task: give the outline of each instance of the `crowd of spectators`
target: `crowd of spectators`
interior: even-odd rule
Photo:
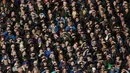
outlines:
[[[130,73],[130,0],[0,0],[0,73]]]

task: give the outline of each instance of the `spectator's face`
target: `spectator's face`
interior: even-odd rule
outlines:
[[[77,28],[80,29],[81,28],[81,24],[78,24]]]
[[[71,65],[72,66],[74,66],[74,62],[72,60]]]
[[[76,7],[73,7],[72,10],[75,11],[76,11]]]
[[[118,62],[120,58],[121,57],[116,57],[116,61]]]
[[[100,5],[101,3],[101,1],[98,1],[97,4]]]
[[[32,34],[35,35],[36,34],[35,29],[32,29]]]
[[[23,72],[22,68],[18,68],[18,72],[20,73],[24,73]]]
[[[64,42],[63,44],[62,42],[61,47],[64,48],[65,46]]]
[[[90,29],[87,29],[87,33],[90,33]]]
[[[48,46],[47,50],[50,51],[50,48]]]
[[[11,15],[12,17],[16,15],[15,14],[14,12],[11,12]]]
[[[78,47],[78,43],[75,43],[73,47],[76,49]]]
[[[0,9],[2,12],[4,10],[2,6]]]
[[[23,57],[26,56],[26,52],[24,51],[22,54]]]
[[[63,3],[64,8],[65,7],[67,6],[67,2],[65,0]]]
[[[4,43],[2,46],[2,49],[6,49],[6,45]]]
[[[42,26],[42,28],[45,28],[45,23],[43,23]]]
[[[58,53],[60,50],[60,48],[58,46],[57,49]]]
[[[4,37],[1,37],[1,41],[4,41]]]
[[[95,32],[98,36],[99,33],[99,30],[97,28]]]
[[[19,36],[20,35],[18,30],[17,32],[16,30],[16,35]]]
[[[101,64],[99,63],[97,63],[97,67],[101,67]]]
[[[11,56],[12,54],[12,56],[16,56],[16,53],[13,49],[12,52]]]
[[[47,62],[43,62],[43,66],[47,66]]]
[[[50,20],[51,18],[52,20],[52,14],[51,13],[48,15]]]
[[[64,73],[67,73],[67,70],[65,69],[64,68],[62,72]]]
[[[41,48],[39,51],[42,55],[43,51]]]
[[[96,0],[96,2],[99,2],[99,0]]]
[[[129,7],[127,2],[126,4],[125,2],[124,8],[127,9]]]
[[[104,64],[103,66],[102,64],[101,69],[103,69],[104,71],[105,67]]]
[[[29,19],[28,24],[32,24],[32,21],[30,20]]]
[[[87,57],[87,60],[91,62],[92,60],[92,58],[91,57]]]
[[[94,36],[94,33],[90,33],[91,40]]]
[[[109,10],[109,14],[112,14],[114,12],[111,10]]]
[[[34,47],[32,47],[31,46],[30,51],[34,51]]]
[[[108,35],[109,31],[108,33],[108,30],[105,30],[105,34]]]
[[[60,28],[64,28],[64,25],[62,24],[60,24]]]
[[[125,9],[125,12],[128,13],[129,11],[129,9]]]
[[[30,34],[27,34],[26,37],[28,40],[30,38]]]
[[[6,53],[5,50],[2,50],[2,54],[5,54]]]
[[[103,58],[102,57],[100,54],[98,57],[99,60]],[[97,65],[99,65],[98,63]]]
[[[71,50],[70,51],[71,47],[69,46],[67,46],[67,51],[70,52]]]
[[[38,73],[38,71],[35,67],[33,70],[33,73]]]
[[[59,47],[59,42],[58,41],[55,43],[57,47],[58,45]]]
[[[4,65],[8,65],[8,60],[4,60],[3,64],[4,62]]]
[[[38,64],[38,63],[34,61],[33,65],[34,65],[35,68]]]

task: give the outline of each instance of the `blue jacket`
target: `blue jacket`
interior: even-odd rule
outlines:
[[[51,51],[46,51],[45,54],[46,57],[49,57],[51,53]]]
[[[3,34],[5,38],[5,40],[9,40],[10,39],[15,40],[17,38],[13,35],[9,36],[8,33],[9,32],[4,32]]]
[[[70,27],[68,25],[65,29],[66,31],[70,31]],[[72,30],[75,31],[76,30],[75,26],[72,26]]]

